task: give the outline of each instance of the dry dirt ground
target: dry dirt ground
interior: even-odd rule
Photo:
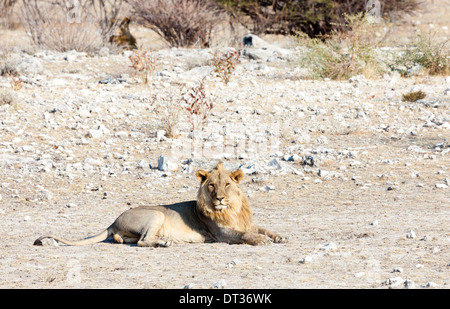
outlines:
[[[195,198],[198,182],[194,175],[197,168],[209,168],[217,162],[217,158],[182,155],[177,160],[177,171],[160,171],[155,168],[159,156],[173,156],[170,140],[157,135],[159,119],[153,111],[153,94],[177,92],[181,85],[193,85],[211,69],[202,61],[208,51],[163,49],[157,52],[157,68],[149,85],[143,85],[132,72],[126,55],[89,56],[78,53],[58,53],[43,51],[30,55],[20,54],[19,62],[29,63],[22,76],[25,83],[14,103],[0,106],[0,288],[184,288],[211,288],[215,285],[226,288],[386,288],[392,287],[449,288],[450,279],[450,78],[443,76],[402,78],[394,74],[376,80],[328,81],[304,80],[293,59],[280,57],[269,62],[243,59],[228,86],[211,76],[206,79],[206,90],[217,99],[208,123],[227,124],[245,130],[258,124],[280,142],[275,151],[262,151],[255,155],[239,149],[222,159],[229,169],[242,168],[247,174],[241,186],[248,195],[256,223],[290,238],[288,243],[263,246],[217,244],[180,244],[167,248],[142,248],[108,242],[79,247],[47,245],[41,247],[33,246],[34,240],[42,234],[62,235],[69,239],[79,239],[96,234],[111,224],[117,216],[131,207],[170,203]],[[401,96],[412,89],[422,89],[428,97],[416,103],[401,102]],[[116,84],[99,84],[98,80],[121,75],[128,81]],[[9,88],[9,78],[0,76],[1,88]],[[10,42],[17,42],[19,34],[7,32]]]

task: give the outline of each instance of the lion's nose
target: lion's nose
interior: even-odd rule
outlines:
[[[219,202],[223,202],[221,201],[225,198],[223,197],[216,197],[216,198]]]

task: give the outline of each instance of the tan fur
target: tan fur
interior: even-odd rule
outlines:
[[[286,238],[260,227],[253,225],[250,207],[246,198],[240,189],[238,184],[245,174],[239,170],[231,173],[224,168],[221,162],[212,171],[208,172],[201,170],[196,173],[197,177],[201,181],[197,196],[197,201],[191,201],[163,206],[147,206],[134,208],[126,211],[119,216],[112,225],[97,235],[90,238],[77,241],[71,241],[50,235],[39,237],[33,244],[42,246],[42,239],[51,238],[68,245],[83,245],[103,241],[111,237],[118,243],[135,243],[139,246],[161,246],[166,247],[174,243],[224,242],[231,243],[245,243],[253,245],[267,244],[271,240],[277,243],[286,242]]]
[[[116,33],[110,37],[110,43],[114,43],[119,46],[123,46],[124,48],[129,50],[136,49],[137,49],[137,42],[135,38],[131,33],[129,29],[129,25],[131,21],[128,17],[127,17],[122,20]],[[115,20],[112,20],[111,23],[114,24]]]

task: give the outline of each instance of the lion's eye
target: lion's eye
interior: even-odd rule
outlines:
[[[226,183],[225,187],[227,188],[230,187],[231,184],[230,183]]]
[[[209,184],[208,188],[209,188],[212,192],[215,188],[213,184]]]

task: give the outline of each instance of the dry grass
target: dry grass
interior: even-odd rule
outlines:
[[[426,97],[426,93],[420,90],[418,91],[409,92],[407,93],[402,95],[402,101],[409,102],[415,102],[419,100],[423,99]]]

